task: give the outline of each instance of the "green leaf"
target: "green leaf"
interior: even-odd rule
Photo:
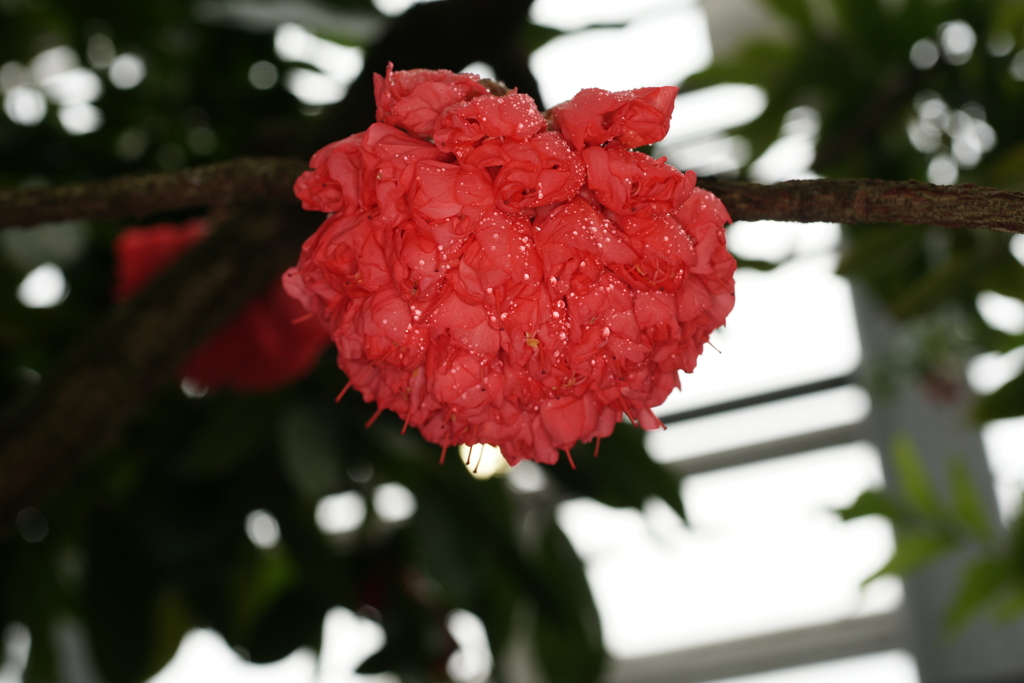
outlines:
[[[308,646],[319,650],[322,623],[325,612],[330,606],[304,591],[299,587],[282,595],[258,623],[252,638],[246,645],[253,662],[269,662],[278,660],[286,656],[301,646]]]
[[[1020,575],[1016,575],[1017,583],[1013,590],[1004,602],[996,608],[996,613],[997,617],[1005,622],[1011,621],[1017,618],[1024,613],[1024,586],[1021,586]]]
[[[1011,540],[1011,555],[1018,566],[1018,570],[1024,578],[1024,490],[1019,494],[1020,502],[1018,509],[1022,511],[1009,525],[1009,537]]]
[[[942,516],[942,506],[937,493],[930,479],[918,452],[909,436],[904,434],[896,437],[893,442],[891,449],[892,458],[899,481],[899,490],[907,499],[909,503],[919,511],[931,516]]]
[[[991,538],[994,532],[981,495],[969,472],[966,464],[963,460],[957,459],[952,462],[950,468],[950,479],[953,501],[953,509],[958,519],[966,526],[983,539]]]
[[[736,260],[737,268],[747,268],[760,271],[770,271],[781,265],[788,259],[778,262],[772,262],[763,260],[749,259],[733,256]]]
[[[928,310],[969,287],[972,279],[980,272],[979,261],[975,254],[967,253],[958,253],[941,262],[938,266],[932,268],[915,280],[892,299],[891,304],[894,312],[899,316],[907,316]]]
[[[752,122],[736,129],[732,132],[745,138],[750,144],[750,160],[753,161],[757,159],[778,139],[783,120],[790,107],[784,93],[774,92],[765,110],[759,118]]]
[[[920,568],[954,548],[956,544],[947,537],[930,534],[908,532],[898,535],[896,551],[888,563],[865,581],[866,583],[886,574],[895,574],[904,576]]]
[[[965,570],[946,616],[946,626],[950,629],[958,629],[963,627],[970,617],[996,598],[999,593],[1006,588],[1006,583],[1012,576],[1012,570],[1003,562],[992,559],[983,559],[973,563]]]
[[[888,224],[873,226],[847,226],[845,230],[847,237],[838,271],[840,275],[851,276],[855,275],[871,278],[890,275],[893,271],[900,272],[910,270],[918,260],[921,240],[925,239],[926,226],[899,226]]]
[[[190,475],[198,478],[219,477],[237,469],[253,452],[269,440],[278,403],[274,395],[226,395],[218,397],[208,410],[203,423],[192,436],[183,453],[182,467]]]
[[[419,499],[419,509],[411,521],[412,539],[412,548],[419,566],[442,585],[455,603],[463,605],[470,604],[486,582],[486,577],[480,576],[476,570],[478,555],[484,550],[472,530],[460,525],[458,512],[451,509],[452,498],[465,500],[460,496],[445,496],[438,492],[426,492]],[[496,545],[497,539],[488,539],[484,547]]]
[[[563,31],[549,27],[526,22],[523,26],[521,32],[521,39],[526,49],[531,53],[554,38],[563,35]],[[509,84],[511,88],[515,84]]]
[[[581,562],[558,526],[551,524],[544,540],[542,554],[542,570],[552,589],[550,599],[538,604],[535,640],[538,656],[549,681],[563,683],[592,683],[600,675],[605,658],[601,637],[600,623]]]
[[[886,21],[881,11],[878,0],[835,0],[834,4],[846,29],[847,36],[866,49],[864,51],[876,55],[885,54],[886,43],[893,42],[890,38],[890,22]]]
[[[247,554],[251,560],[247,565],[243,565],[233,576],[230,587],[233,599],[235,631],[243,633],[251,626],[259,622],[269,608],[274,605],[288,590],[293,589],[299,578],[299,571],[284,548],[279,547],[267,552],[261,552],[249,547]]]
[[[86,623],[96,658],[105,679],[114,683],[133,683],[154,672],[147,670],[153,656],[154,612],[159,577],[151,562],[125,521],[109,517],[97,524],[90,548],[90,559],[86,574],[84,599]]]
[[[904,516],[904,512],[890,494],[883,491],[868,491],[861,494],[851,506],[837,511],[845,522],[855,518],[876,514],[882,515],[892,520],[897,520]]]
[[[154,621],[153,650],[147,667],[150,674],[158,672],[175,654],[185,633],[194,626],[196,620],[182,594],[173,588],[167,587],[157,594],[154,606]]]
[[[687,90],[726,83],[750,83],[767,86],[786,76],[794,56],[793,45],[764,41],[747,43],[742,52],[726,61],[715,61],[707,70],[691,76],[686,81]]]
[[[764,0],[764,2],[772,7],[780,14],[797,24],[805,33],[809,33],[813,31],[813,25],[812,18],[805,0]]]
[[[1024,167],[1024,141],[1018,141],[1016,144],[997,150],[989,171],[990,175],[990,182],[997,183],[999,187],[1011,187],[1019,185]]]
[[[685,514],[677,479],[650,458],[644,446],[644,431],[625,423],[619,423],[611,436],[601,440],[598,458],[592,457],[596,444],[578,444],[572,451],[575,470],[565,458],[560,459],[558,464],[548,470],[567,490],[583,496],[588,496],[613,507],[628,507],[641,508],[647,498],[653,495],[663,499],[685,520]]]
[[[51,638],[37,638],[32,638],[29,654],[29,659],[23,675],[23,683],[51,683],[58,679],[58,671],[57,654],[54,650],[54,646]],[[35,629],[30,629],[31,634],[47,633],[49,624],[45,623],[37,625]]]
[[[307,500],[315,500],[338,489],[342,483],[341,457],[343,449],[334,425],[334,417],[329,406],[313,403],[296,403],[285,410],[280,416],[277,432],[278,451],[282,467],[296,491]]]
[[[328,30],[321,30],[317,31],[321,36],[346,45],[363,46],[371,46],[381,38],[388,26],[388,20],[375,11],[362,11],[356,8],[348,9],[331,9],[332,19]],[[314,27],[319,22],[311,22]]]
[[[1024,372],[992,394],[979,398],[972,412],[975,419],[982,422],[1001,418],[1018,416],[1024,414]]]
[[[1024,300],[1024,267],[1012,255],[1009,251],[1009,244],[1007,242],[991,246],[995,252],[987,265],[985,272],[978,277],[977,289],[990,289],[1004,295]]]

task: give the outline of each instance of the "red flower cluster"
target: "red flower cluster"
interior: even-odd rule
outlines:
[[[228,388],[240,391],[267,391],[302,377],[311,370],[328,344],[327,334],[315,320],[296,323],[296,319],[306,315],[301,305],[285,293],[279,283],[272,283],[263,293],[249,302],[239,315],[193,353],[181,370],[181,375],[211,389]],[[115,275],[113,297],[117,302],[126,300],[208,235],[206,220],[196,218],[181,224],[163,223],[145,227],[128,227],[114,239]]]
[[[589,88],[542,116],[531,97],[515,92],[494,96],[476,76],[431,70],[391,71],[375,77],[377,124],[318,151],[294,187],[305,208],[331,214],[305,244],[298,265],[284,275],[285,288],[324,323],[338,348],[338,364],[367,401],[395,412],[439,445],[487,443],[499,446],[510,465],[526,458],[550,464],[577,442],[608,436],[624,413],[648,430],[661,424],[651,410],[679,385],[678,370],[691,371],[711,331],[722,325],[732,307],[735,262],[725,249],[723,225],[731,219],[718,199],[695,186],[695,175],[629,149],[659,141],[666,133],[677,89],[668,86],[613,93]]]

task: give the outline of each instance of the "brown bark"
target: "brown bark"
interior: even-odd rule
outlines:
[[[307,168],[306,162],[291,159],[243,157],[229,161],[164,173],[123,176],[105,180],[50,187],[38,187],[15,189],[0,189],[0,227],[32,224],[76,218],[97,219],[143,218],[161,212],[231,204],[248,201],[295,201],[291,188],[295,178]]]
[[[721,198],[734,220],[766,220],[810,222],[930,224],[953,228],[980,228],[1015,233],[1024,232],[1024,193],[969,185],[940,186],[916,181],[888,181],[868,179],[823,179],[790,181],[769,185],[706,177],[697,183]],[[51,187],[0,190],[0,227],[78,218],[141,218],[159,212],[260,200],[295,201],[292,192],[293,181],[307,166],[304,161],[278,158],[244,158],[175,172],[119,177],[108,180]]]
[[[278,203],[241,210],[199,247],[189,253],[130,302],[111,311],[101,323],[46,374],[37,388],[14,406],[9,406],[0,420],[0,528],[11,522],[21,509],[36,502],[90,454],[116,441],[123,427],[144,404],[151,393],[172,378],[191,350],[232,316],[249,299],[296,260],[301,242],[314,229],[320,217]]]
[[[1013,233],[1024,233],[1024,193],[969,185],[940,186],[916,181],[890,181],[866,179],[823,179],[790,181],[769,185],[721,179],[700,179],[698,185],[716,194],[725,204],[734,220],[756,221],[765,220],[807,222],[929,224],[952,228],[980,228]]]

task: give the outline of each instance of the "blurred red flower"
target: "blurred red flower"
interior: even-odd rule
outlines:
[[[239,314],[193,353],[181,369],[180,375],[210,389],[227,388],[244,392],[268,391],[298,379],[310,372],[330,341],[321,325],[316,320],[294,321],[308,316],[300,303],[286,294],[279,282],[275,282],[247,304]],[[124,302],[208,235],[208,227],[205,219],[197,218],[181,223],[164,223],[126,228],[114,239],[115,275],[113,299]]]
[[[608,436],[625,413],[646,429],[662,425],[652,411],[679,384],[678,371],[692,371],[705,342],[732,309],[735,262],[725,248],[724,225],[731,220],[718,198],[695,187],[695,175],[630,149],[658,141],[666,134],[677,89],[650,88],[614,93],[592,88],[550,111],[546,120],[526,94],[491,95],[474,75],[422,70],[395,72],[375,76],[378,124],[318,151],[294,187],[305,208],[331,214],[305,244],[298,264],[283,276],[284,287],[324,324],[339,350],[338,364],[366,400],[393,411],[438,445],[488,443],[499,446],[511,465],[525,458],[552,464],[577,442]]]

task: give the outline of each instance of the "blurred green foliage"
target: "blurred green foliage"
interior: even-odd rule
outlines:
[[[930,163],[954,169],[958,181],[1024,191],[1024,65],[1024,5],[1014,0],[947,0],[761,0],[782,27],[779,35],[751,38],[742,47],[686,82],[689,89],[725,82],[757,84],[769,94],[767,108],[758,119],[734,131],[750,140],[754,161],[785,132],[785,120],[799,107],[811,107],[821,120],[814,171],[824,176],[927,180]],[[840,272],[867,284],[896,315],[919,330],[932,330],[922,342],[890,350],[889,376],[896,370],[911,378],[960,377],[967,358],[982,351],[1006,352],[1024,343],[1024,337],[989,327],[976,308],[977,294],[989,290],[1024,301],[1024,266],[1009,252],[1010,235],[980,230],[951,230],[930,226],[847,226]],[[974,416],[981,420],[1024,414],[1024,375],[979,402]],[[910,60],[912,50],[933,53],[920,55],[918,67]],[[960,40],[969,51],[950,51]],[[945,343],[936,343],[936,335],[947,337]]]
[[[593,681],[604,658],[598,619],[580,562],[554,521],[550,485],[541,502],[528,508],[500,479],[477,481],[453,452],[440,467],[437,448],[412,433],[400,435],[400,420],[386,413],[369,430],[363,426],[374,411],[353,392],[334,405],[339,373],[327,357],[316,374],[292,387],[268,395],[214,395],[189,400],[176,387],[166,390],[112,451],[80,474],[41,510],[50,531],[39,543],[13,537],[0,547],[0,620],[24,622],[35,635],[27,680],[52,680],[55,664],[47,637],[55,619],[74,615],[86,625],[103,676],[110,681],[137,681],[157,671],[174,652],[184,631],[197,626],[213,627],[257,662],[277,660],[300,646],[318,647],[324,613],[337,604],[379,619],[387,632],[387,646],[363,665],[362,671],[395,671],[406,680],[445,680],[445,663],[455,646],[444,625],[452,608],[467,609],[482,618],[497,657],[508,647],[517,613],[530,613],[527,632],[551,681]],[[647,458],[636,430],[624,425],[604,444],[597,464],[578,452],[582,477],[556,467],[553,473],[570,494],[590,495],[610,505],[640,505],[649,495],[662,495],[673,508],[682,510],[676,482]],[[315,503],[325,494],[356,490],[369,502],[378,486],[397,481],[416,495],[417,511],[407,522],[385,523],[369,508],[367,519],[355,532],[325,535],[314,522]],[[280,523],[281,544],[259,550],[245,537],[245,518],[253,510],[268,510]],[[529,533],[521,525],[530,514]]]
[[[799,107],[811,107],[821,119],[814,171],[824,176],[967,182],[1019,191],[1024,189],[1024,5],[1015,0],[948,0],[761,0],[782,25],[781,36],[754,39],[687,82],[689,89],[728,81],[754,84],[766,89],[770,99],[763,116],[735,131],[750,140],[754,160],[785,132],[786,117]],[[867,369],[876,397],[883,398],[900,383],[919,380],[941,395],[965,393],[964,368],[970,357],[985,351],[1004,353],[1024,344],[1024,336],[993,328],[978,311],[978,294],[989,291],[1024,301],[1024,265],[1010,252],[1010,235],[981,230],[951,230],[933,226],[844,226],[844,248],[838,272],[867,285],[902,322],[891,348],[876,350],[876,367]],[[881,572],[906,575],[956,550],[971,547],[979,553],[966,572],[948,613],[949,625],[957,628],[988,605],[1007,618],[1024,610],[1024,517],[1018,515],[1005,535],[991,526],[964,465],[956,463],[949,475],[950,496],[942,498],[928,479],[912,443],[901,438],[890,452],[900,482],[893,493],[867,492],[842,515],[847,518],[880,513],[895,523],[898,549]],[[975,403],[973,415],[977,421],[1024,415],[1024,373]]]
[[[877,513],[891,520],[897,529],[896,550],[892,558],[869,581],[884,574],[908,575],[953,552],[970,548],[974,552],[947,611],[947,627],[955,630],[987,608],[1006,621],[1024,613],[1024,519],[1019,515],[1011,522],[1008,532],[995,527],[983,503],[984,498],[962,461],[952,460],[947,480],[949,495],[944,497],[929,477],[919,454],[910,439],[906,436],[895,439],[890,453],[898,479],[890,492],[872,491],[863,493],[854,504],[839,512],[846,520]]]

